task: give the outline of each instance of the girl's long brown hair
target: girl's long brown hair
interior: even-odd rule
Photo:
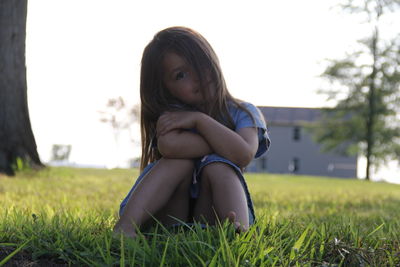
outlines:
[[[171,27],[158,32],[144,50],[141,65],[140,89],[141,105],[141,132],[142,146],[141,171],[149,163],[161,157],[154,143],[156,133],[156,124],[160,115],[167,110],[171,109],[172,104],[181,104],[178,100],[171,96],[165,87],[162,80],[163,75],[162,64],[163,58],[166,52],[173,52],[184,58],[190,66],[192,66],[198,76],[203,96],[206,100],[205,113],[226,126],[234,130],[235,126],[229,112],[228,104],[233,104],[245,111],[253,118],[246,108],[240,105],[240,101],[232,97],[227,89],[217,56],[212,48],[203,36],[189,28],[181,27]],[[215,90],[210,98],[210,89]]]

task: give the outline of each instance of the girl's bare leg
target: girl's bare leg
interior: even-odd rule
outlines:
[[[139,227],[148,221],[152,215],[159,213],[161,221],[166,219],[170,215],[184,221],[188,218],[189,186],[191,179],[194,166],[192,160],[180,159],[166,159],[162,158],[146,175],[132,194],[125,208],[123,213],[114,228],[114,232],[121,232],[125,235],[131,237],[136,237],[134,224]]]
[[[185,223],[188,219],[189,211],[190,185],[192,181],[192,174],[193,170],[178,186],[167,203],[154,217],[164,225],[166,226],[170,226],[174,224],[179,223],[179,221],[184,221]]]
[[[220,220],[229,219],[235,226],[239,230],[247,230],[249,226],[249,219],[247,201],[244,190],[235,171],[227,164],[217,162],[219,163],[212,163],[204,167],[202,171],[200,194],[194,210],[194,219],[197,221],[205,221],[211,224],[215,224],[215,212],[219,219]]]

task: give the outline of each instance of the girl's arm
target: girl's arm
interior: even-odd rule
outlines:
[[[177,158],[184,159],[193,158],[197,158],[213,153],[212,149],[210,147],[203,137],[197,134],[187,131],[176,129],[174,129],[161,136],[158,136],[157,141],[157,146],[159,151],[163,157],[168,158]]]
[[[254,127],[240,129],[236,132],[221,124],[206,114],[199,112],[168,112],[161,116],[157,124],[157,132],[160,138],[172,130],[179,129],[195,129],[208,145],[213,152],[231,161],[241,167],[247,166],[254,157],[258,147],[258,142],[257,129]],[[189,145],[186,149],[191,150]],[[176,142],[183,142],[181,139]]]

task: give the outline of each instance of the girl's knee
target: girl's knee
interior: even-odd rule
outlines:
[[[183,173],[184,178],[177,189],[179,191],[189,191],[188,189],[192,180],[192,177],[195,167],[194,161],[190,159],[165,159],[170,163],[169,167],[174,169],[181,170]]]
[[[212,184],[220,182],[227,182],[227,180],[238,179],[238,177],[235,171],[230,165],[220,162],[214,162],[216,163],[211,163],[202,168],[202,173],[201,178],[205,183]]]
[[[192,172],[194,169],[194,161],[190,159],[177,159],[161,158],[160,161],[168,165],[169,168],[177,168],[177,170],[187,171],[188,172]]]

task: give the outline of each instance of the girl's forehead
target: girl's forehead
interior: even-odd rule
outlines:
[[[162,65],[165,70],[167,71],[171,71],[175,69],[175,68],[184,67],[188,66],[187,60],[185,58],[174,52],[167,52],[164,56],[162,61]]]

